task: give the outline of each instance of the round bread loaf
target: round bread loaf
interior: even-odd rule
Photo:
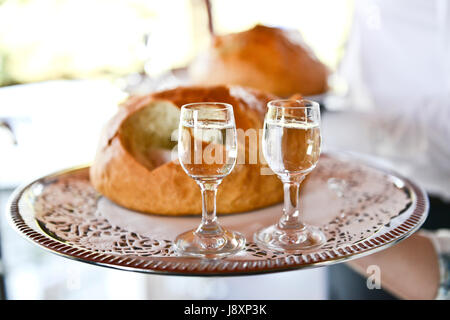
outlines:
[[[251,30],[222,36],[213,37],[212,45],[195,59],[189,68],[189,75],[193,83],[199,85],[211,85],[226,84],[247,86],[275,94],[282,97],[287,97],[298,92],[304,96],[324,93],[327,89],[327,82],[328,72],[327,67],[318,60],[311,50],[303,41],[299,32],[292,30],[286,30],[258,25]]]
[[[201,214],[201,195],[200,188],[193,179],[186,174],[177,160],[171,160],[171,152],[178,142],[174,132],[178,127],[181,105],[194,102],[224,102],[233,105],[237,129],[243,133],[250,133],[245,139],[243,135],[238,139],[238,162],[232,172],[223,181],[219,187],[217,199],[217,211],[221,214],[243,212],[271,205],[283,200],[283,186],[275,174],[267,175],[268,167],[262,163],[259,155],[256,160],[249,145],[252,134],[258,133],[262,129],[267,102],[278,97],[252,89],[235,86],[216,86],[212,87],[183,87],[139,97],[132,97],[121,107],[118,112],[107,124],[103,131],[95,159],[90,169],[90,178],[93,185],[100,193],[118,204],[130,209],[154,214],[175,215]],[[259,153],[259,142],[257,148]]]

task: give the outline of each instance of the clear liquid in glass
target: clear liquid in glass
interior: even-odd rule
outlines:
[[[320,129],[319,124],[313,123],[297,122],[293,120],[288,122],[282,122],[278,120],[266,120],[265,125],[265,130],[263,146],[264,155],[271,169],[278,175],[282,176],[288,174],[292,175],[309,173],[314,168],[318,161],[320,155],[321,141]]]
[[[236,149],[235,130],[233,124],[225,121],[196,121],[195,126],[193,120],[188,121],[183,121],[180,126],[181,142],[178,147],[180,162],[187,173],[195,179],[218,179],[222,178],[231,172],[235,164],[237,155]]]

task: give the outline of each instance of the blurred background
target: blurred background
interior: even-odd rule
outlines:
[[[176,0],[171,2],[155,0],[118,0],[110,1],[102,0],[86,1],[64,0],[16,1],[0,1],[0,86],[50,80],[90,78],[112,79],[144,71],[154,74],[186,66],[210,40],[208,28],[207,13],[204,0]],[[344,0],[295,1],[282,0],[275,5],[271,0],[256,1],[211,1],[215,33],[222,34],[246,30],[258,23],[298,29],[322,61],[334,69],[342,54],[343,46],[351,21],[352,1]]]
[[[416,171],[403,161],[386,161],[397,149],[396,145],[379,144],[387,137],[367,130],[379,125],[347,112],[351,125],[344,133],[342,115],[331,116],[333,110],[368,110],[373,107],[366,87],[351,91],[352,78],[345,80],[345,69],[348,40],[358,36],[350,29],[358,24],[361,31],[379,32],[393,20],[400,24],[399,30],[410,25],[424,24],[425,31],[431,23],[413,15],[417,12],[432,12],[437,18],[450,12],[444,1],[433,1],[431,6],[424,1],[398,1],[414,14],[405,17],[389,7],[385,16],[377,1],[369,1],[358,7],[353,0],[243,0],[88,0],[0,0],[0,230],[1,266],[0,297],[10,299],[318,299],[329,298],[327,268],[236,278],[196,278],[146,275],[101,268],[65,259],[33,246],[14,232],[7,223],[5,208],[11,192],[18,186],[35,178],[58,170],[92,161],[102,126],[116,112],[118,104],[130,95],[172,87],[184,83],[184,71],[194,58],[211,43],[211,20],[217,35],[246,30],[260,24],[297,30],[321,62],[329,68],[329,92],[319,98],[330,116],[324,119],[325,146],[381,156],[384,165],[392,166],[407,174]],[[449,39],[449,18],[431,20],[443,37]],[[427,140],[415,139],[410,144],[412,154],[427,154]],[[428,183],[429,188],[442,195],[449,182],[440,175],[439,183]],[[398,144],[405,148],[403,134],[397,131]],[[415,41],[428,39],[427,33],[418,32]],[[351,138],[361,134],[368,139],[355,142]],[[349,59],[361,63],[361,54]],[[357,72],[360,80],[366,75],[361,70]],[[379,61],[373,64],[374,68],[379,67]],[[405,79],[412,76],[406,71]]]

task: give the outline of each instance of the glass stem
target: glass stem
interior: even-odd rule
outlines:
[[[200,186],[202,195],[202,220],[199,226],[196,231],[197,234],[206,235],[215,235],[219,234],[223,232],[223,230],[220,226],[217,220],[216,211],[216,200],[217,188],[221,181],[215,181],[213,182],[197,182]]]
[[[302,181],[304,180],[305,176],[304,176],[286,181],[283,181],[284,191],[284,205],[283,214],[277,226],[281,229],[303,229],[305,228],[299,206],[299,188]]]

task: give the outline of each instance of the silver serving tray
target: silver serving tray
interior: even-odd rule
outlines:
[[[280,218],[282,204],[245,213],[219,216],[224,227],[239,231],[247,237],[246,248],[238,255],[216,260],[211,260],[179,256],[174,252],[173,241],[178,234],[199,224],[200,216],[171,217],[139,213],[119,206],[98,194],[89,182],[89,167],[85,166],[64,170],[35,180],[17,189],[10,198],[8,215],[11,225],[22,235],[33,243],[53,253],[72,259],[101,266],[130,271],[176,275],[202,275],[227,276],[275,272],[329,265],[368,255],[392,246],[415,232],[427,218],[428,200],[425,192],[411,181],[395,173],[377,168],[352,157],[335,154],[324,154],[303,187],[301,195],[302,208],[306,222],[319,226],[327,234],[328,243],[318,250],[299,254],[289,254],[259,248],[253,241],[253,233],[261,227],[273,223]]]

